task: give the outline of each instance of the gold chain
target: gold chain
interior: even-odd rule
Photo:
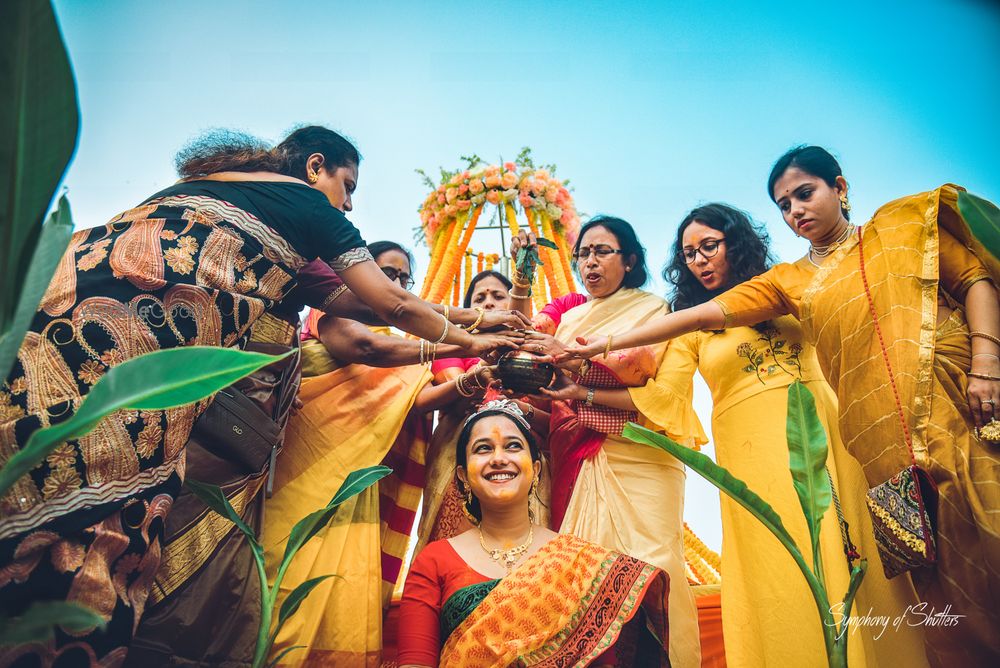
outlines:
[[[478,528],[480,544],[482,548],[490,557],[494,561],[505,567],[509,574],[514,565],[519,559],[529,548],[533,542],[533,526],[529,528],[528,535],[526,541],[521,544],[507,550],[498,549],[491,549],[486,545],[483,532],[480,525]]]

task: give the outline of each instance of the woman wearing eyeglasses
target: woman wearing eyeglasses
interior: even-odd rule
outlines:
[[[853,551],[852,540],[867,558],[874,554],[871,523],[863,506],[864,479],[858,463],[849,456],[838,437],[836,399],[821,373],[814,349],[805,339],[795,317],[783,316],[756,325],[690,333],[670,342],[656,377],[643,387],[629,390],[630,398],[643,414],[655,407],[668,418],[689,415],[694,370],[698,370],[709,385],[713,399],[712,432],[717,462],[756,491],[781,515],[785,526],[812,564],[809,533],[792,481],[786,437],[787,387],[797,379],[816,397],[816,408],[830,438],[827,468],[838,500],[823,517],[819,544],[826,584],[832,601],[842,601],[850,577],[844,550]],[[728,496],[720,496],[723,533],[722,616],[727,666],[814,665],[825,662],[825,646],[820,626],[802,621],[815,619],[815,605],[796,564],[770,532]],[[663,278],[673,286],[672,307],[677,310],[695,306],[767,270],[771,263],[766,232],[741,211],[724,204],[712,203],[695,208],[682,220]],[[850,666],[896,662],[905,665],[925,665],[920,628],[910,626],[882,635],[869,626],[854,632],[848,645]],[[879,568],[869,568],[854,605],[859,614],[899,616],[916,601],[907,583],[887,580]],[[664,432],[702,444],[708,441],[697,422],[658,425]]]
[[[544,394],[552,402],[549,443],[553,461],[552,500],[552,527],[651,563],[669,573],[670,662],[674,667],[700,666],[700,645],[695,601],[686,576],[683,552],[683,519],[684,468],[676,459],[659,450],[624,440],[620,435],[626,421],[667,422],[657,406],[650,415],[641,415],[628,399],[626,388],[642,388],[657,372],[666,346],[658,344],[626,350],[603,359],[572,366],[572,377],[562,374]],[[533,353],[556,355],[579,337],[619,335],[670,310],[665,300],[641,289],[648,279],[644,250],[630,224],[616,217],[598,216],[584,224],[573,250],[574,266],[590,299],[567,297],[540,313],[558,323],[552,335],[529,333],[523,348]],[[513,299],[529,290],[515,275]],[[617,389],[627,400],[605,401],[602,396]],[[531,242],[529,237],[523,234],[514,246]]]
[[[434,345],[393,335],[387,326],[369,327],[359,322],[314,311],[309,315],[309,337],[303,343],[303,379],[299,397],[303,405],[289,420],[284,446],[276,464],[273,496],[266,503],[263,541],[269,574],[273,579],[291,529],[301,518],[327,504],[349,471],[381,463],[394,468],[394,473],[343,505],[329,526],[300,551],[282,582],[283,596],[308,579],[334,573],[341,576],[319,586],[283,628],[275,643],[275,654],[294,645],[306,646],[287,655],[282,662],[291,665],[313,662],[337,665],[368,665],[380,655],[382,613],[399,575],[424,477],[424,459],[430,434],[429,413],[462,397],[457,382],[432,385],[430,363],[437,357],[468,357],[470,353],[454,345]],[[378,241],[367,246],[382,272],[405,289],[412,288],[413,258],[408,250],[393,241]],[[463,385],[489,384],[490,368],[482,367],[462,376]]]

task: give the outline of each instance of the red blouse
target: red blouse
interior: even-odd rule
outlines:
[[[493,579],[474,571],[457,553],[448,540],[439,540],[430,543],[418,554],[412,563],[406,580],[400,606],[397,665],[417,664],[437,667],[442,643],[440,636],[440,613],[445,601],[461,588]]]

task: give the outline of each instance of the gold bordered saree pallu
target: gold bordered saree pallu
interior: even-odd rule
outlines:
[[[443,668],[498,668],[510,666],[586,666],[614,646],[614,663],[619,666],[669,666],[668,651],[667,597],[670,583],[664,572],[644,562],[569,535],[560,535],[533,555],[507,577],[468,586],[451,595],[441,610],[441,637],[445,639],[439,665]]]

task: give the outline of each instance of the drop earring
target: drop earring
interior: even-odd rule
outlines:
[[[315,172],[310,172],[307,178],[309,183],[314,184],[318,181],[318,174]]]
[[[849,213],[851,209],[851,206],[849,202],[848,197],[846,193],[845,193],[840,196],[841,207],[844,213]]]

